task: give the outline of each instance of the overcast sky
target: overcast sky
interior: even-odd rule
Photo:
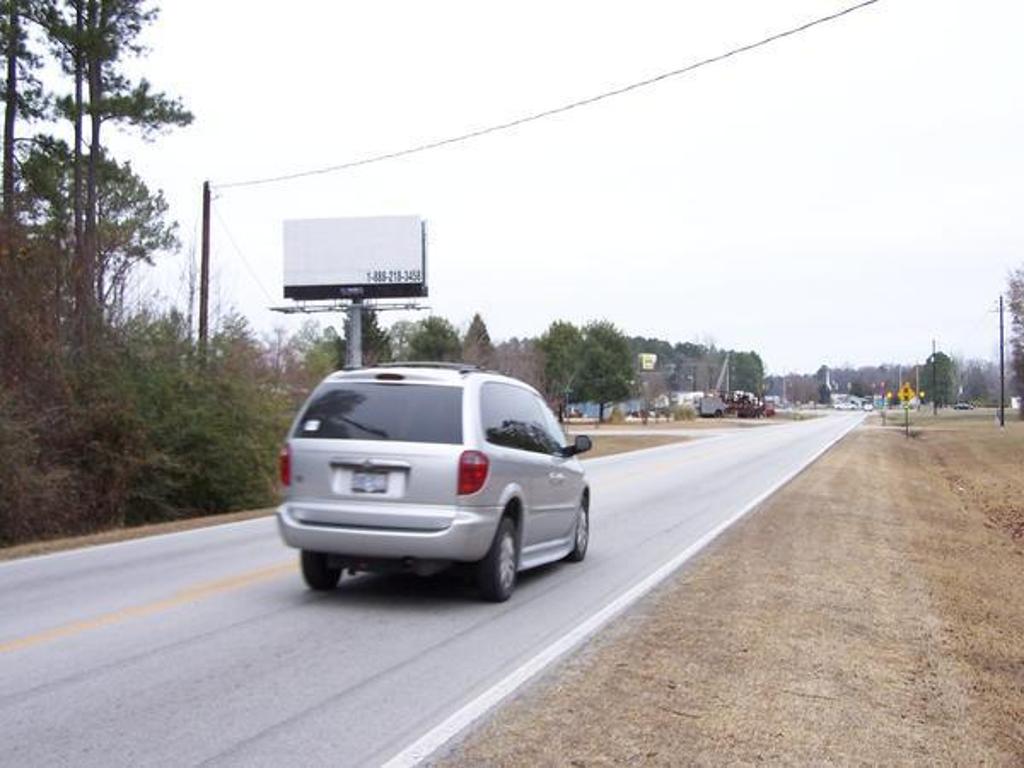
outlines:
[[[475,311],[482,312],[494,339],[539,334],[553,319],[610,319],[627,332],[677,341],[712,338],[719,346],[759,350],[771,372],[812,371],[822,364],[923,360],[934,336],[947,351],[986,358],[996,355],[996,316],[990,313],[1012,267],[1024,264],[1024,45],[1024,5],[1010,0],[885,0],[836,22],[679,78],[499,135],[357,170],[276,185],[220,191],[214,203],[213,258],[218,300],[245,313],[260,332],[297,322],[266,310],[282,297],[282,221],[288,218],[415,214],[429,220],[430,308],[464,328]],[[853,2],[734,0],[691,2],[398,2],[291,2],[282,13],[247,0],[164,0],[159,21],[145,36],[152,50],[137,66],[158,88],[180,95],[196,116],[195,124],[148,145],[123,135],[112,139],[112,149],[167,195],[182,230],[183,254],[165,257],[146,282],[170,296],[181,294],[181,273],[197,232],[201,182],[208,178],[215,184],[339,163],[504,121],[671,70],[844,7]]]

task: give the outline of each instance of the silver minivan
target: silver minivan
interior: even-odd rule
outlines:
[[[280,476],[285,498],[276,515],[285,543],[301,550],[302,573],[310,589],[335,589],[342,572],[407,570],[427,576],[455,563],[474,563],[479,588],[486,599],[504,602],[512,593],[518,572],[562,559],[577,563],[585,557],[589,540],[589,492],[583,468],[576,456],[592,447],[585,435],[568,445],[555,417],[535,389],[512,378],[457,364],[403,364],[337,372],[327,377],[309,397],[292,426],[280,458]]]

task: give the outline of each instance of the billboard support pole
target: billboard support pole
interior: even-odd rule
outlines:
[[[363,299],[353,299],[348,308],[348,331],[346,341],[346,368],[362,368],[362,333]]]

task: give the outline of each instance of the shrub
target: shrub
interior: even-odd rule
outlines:
[[[0,389],[0,545],[94,532],[115,527],[271,505],[276,499],[275,470],[277,450],[294,408],[293,394],[275,380],[264,348],[243,319],[230,316],[210,340],[208,362],[201,365],[186,320],[178,313],[141,313],[99,339],[91,357],[57,373],[59,384],[43,394],[28,387]]]
[[[125,503],[125,522],[130,524],[268,505],[274,501],[274,466],[277,448],[291,415],[287,394],[274,386],[264,364],[262,348],[243,319],[232,316],[210,342],[208,363],[204,368],[193,354],[187,331],[179,316],[173,315],[150,319],[143,318],[127,337],[129,386],[135,408],[142,418],[143,444]]]
[[[672,419],[676,421],[691,421],[696,419],[697,415],[695,408],[688,403],[685,403],[674,406],[671,410]]]
[[[46,413],[31,414],[32,410],[21,403],[10,393],[0,393],[0,547],[25,541],[58,536],[66,529],[69,518],[74,517],[76,506],[72,500],[79,498],[71,471],[57,464],[36,433],[45,430]]]

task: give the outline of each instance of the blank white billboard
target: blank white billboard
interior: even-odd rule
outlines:
[[[385,216],[378,217],[288,220],[284,222],[284,296],[295,299],[321,299],[355,297],[375,298],[421,296],[426,295],[425,264],[425,223],[417,216]]]

